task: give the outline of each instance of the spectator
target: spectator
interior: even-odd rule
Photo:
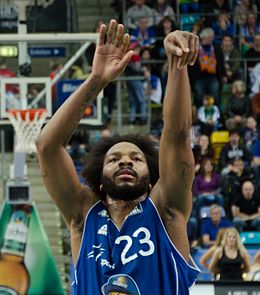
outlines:
[[[246,250],[242,244],[239,234],[235,228],[230,228],[225,231],[225,233],[222,241],[222,245],[216,249],[209,266],[210,271],[214,274],[215,277],[219,277],[219,281],[243,281],[243,272],[248,272],[250,269],[250,258]]]
[[[195,160],[195,172],[198,173],[201,167],[201,164],[204,159],[209,158],[213,159],[213,150],[210,144],[209,138],[208,135],[202,134],[199,139],[199,143],[198,148],[195,149],[194,147],[193,151]]]
[[[82,79],[82,80],[87,78],[88,74],[86,72],[85,74],[84,65],[84,61],[82,57],[79,57],[74,64],[70,69],[68,74],[70,79]]]
[[[223,198],[221,194],[222,184],[222,180],[219,174],[214,171],[214,165],[212,160],[206,157],[201,164],[200,172],[196,176],[194,182],[193,193],[195,197],[196,201],[197,208],[199,209],[205,206],[208,206],[214,203],[224,206],[224,202]]]
[[[134,80],[127,80],[126,83],[128,93],[128,97],[130,108],[130,112],[129,123],[132,124],[140,123],[141,124],[145,124],[147,119],[147,105],[144,93],[144,85],[142,79],[136,79]],[[134,50],[134,54],[131,59],[130,62],[126,68],[125,73],[128,76],[143,76],[143,71],[141,62],[141,58],[140,54],[141,48],[138,43],[134,42],[130,45],[130,49]],[[139,111],[139,117],[137,115]]]
[[[202,220],[202,227],[201,229],[203,246],[205,247],[209,247],[215,244],[217,235],[219,229],[224,228],[231,227],[232,223],[228,220],[224,218],[222,218],[222,207],[218,205],[214,204],[210,206],[210,218],[205,218],[205,220]]]
[[[251,230],[260,231],[260,200],[259,196],[256,191],[253,182],[246,180],[242,185],[241,192],[235,199],[232,205],[233,223],[236,228],[238,232],[242,232],[245,230]]]
[[[254,146],[258,140],[260,140],[260,131],[257,127],[257,123],[254,117],[253,116],[249,116],[247,119],[247,123],[245,128],[243,131],[243,141],[246,146],[250,152],[254,152],[253,151]]]
[[[246,23],[240,28],[240,43],[242,47],[242,55],[245,55],[247,51],[248,50],[254,46],[253,44],[254,36],[258,33],[260,33],[260,25],[258,21],[257,20],[257,16],[254,14],[249,14],[247,17]]]
[[[233,24],[230,20],[230,18],[229,14],[225,11],[221,11],[219,15],[218,16],[217,21],[215,21],[212,25],[212,29],[213,29],[215,34],[214,43],[216,45],[221,45],[222,39],[224,35],[228,35],[232,37],[234,37],[235,33],[235,29]]]
[[[226,174],[224,188],[226,197],[225,199],[226,203],[225,205],[226,211],[230,217],[232,216],[231,211],[231,206],[233,202],[236,197],[241,191],[242,183],[247,180],[249,180],[253,182],[255,182],[255,175],[254,171],[251,166],[245,168],[245,164],[241,158],[236,158],[232,161],[231,170],[227,175]]]
[[[7,63],[5,58],[0,58],[0,79],[3,78],[9,78],[16,77],[16,73],[9,69],[8,68]],[[18,93],[19,91],[17,87],[18,86],[12,85],[6,85],[6,94],[12,96]]]
[[[244,161],[246,165],[251,165],[252,155],[243,144],[240,144],[240,137],[239,133],[235,130],[231,130],[229,133],[229,138],[230,138],[229,142],[224,145],[221,150],[219,162],[221,170],[222,170],[222,174],[227,175],[228,172],[232,170],[232,161],[236,158],[240,158]]]
[[[239,25],[245,25],[249,14],[253,14],[253,15],[257,16],[258,10],[256,5],[251,2],[253,1],[249,0],[241,0],[239,4],[236,5],[235,10],[235,22]]]
[[[210,28],[206,28],[201,31],[200,36],[201,41],[200,46],[198,57],[196,62],[194,66],[190,68],[190,79],[192,87],[194,94],[194,101],[197,107],[201,106],[203,96],[206,94],[213,96],[215,100],[215,104],[219,107],[220,103],[219,93],[222,86],[222,80],[225,75],[224,60],[222,52],[220,48],[213,45],[214,35],[214,31]]]
[[[141,17],[138,22],[138,26],[137,28],[132,30],[131,34],[131,38],[132,42],[137,42],[142,48],[146,47],[147,48],[152,48],[154,47],[155,39],[155,29],[154,31],[153,27],[149,26],[148,19],[147,17]]]
[[[156,40],[154,50],[154,54],[156,58],[161,59],[166,59],[166,55],[163,43],[164,38],[171,32],[178,28],[176,26],[172,19],[168,16],[165,16],[161,21],[156,27]]]
[[[166,0],[156,0],[153,8],[154,16],[154,25],[158,25],[166,16],[170,18],[173,22],[176,22],[175,14],[173,8],[168,4]]]
[[[198,110],[198,119],[202,122],[203,122],[206,129],[206,134],[210,136],[210,134],[214,131],[218,130],[221,126],[220,119],[220,111],[218,107],[214,104],[214,98],[208,95],[204,95],[203,100],[203,104]]]
[[[215,243],[201,256],[200,260],[200,264],[206,268],[207,269],[209,269],[209,265],[208,261],[211,260],[217,248],[221,246],[222,240],[224,236],[224,234],[226,230],[226,228],[220,228],[218,231]]]
[[[227,128],[229,131],[235,129],[240,129],[246,126],[247,118],[247,117],[251,115],[251,103],[249,99],[246,95],[246,84],[241,80],[237,80],[232,83],[232,95],[228,100],[226,107],[226,113],[227,119],[225,123]]]
[[[231,83],[238,79],[241,80],[243,76],[243,70],[241,69],[240,58],[240,53],[238,49],[234,46],[234,41],[232,37],[228,35],[224,35],[222,39],[221,47],[223,54],[224,58],[225,70],[227,79],[226,83]]]
[[[137,29],[139,25],[139,21],[141,19],[139,18],[146,17],[148,21],[148,26],[152,26],[154,25],[153,20],[153,12],[151,8],[149,6],[145,5],[145,0],[135,0],[135,5],[134,5],[127,10],[127,16],[126,14],[127,22],[127,26],[130,30]]]
[[[248,49],[248,50],[245,55],[245,58],[249,59],[247,62],[247,68],[250,73],[253,68],[254,68],[259,61],[260,59],[260,33],[256,33],[254,37],[252,47]]]
[[[141,55],[142,62],[144,75],[146,79],[144,80],[144,84],[145,96],[153,103],[159,104],[161,103],[162,95],[162,91],[161,82],[159,77],[156,72],[156,70],[154,70],[150,61],[151,61],[151,54],[149,49],[147,48],[146,48],[142,50]]]

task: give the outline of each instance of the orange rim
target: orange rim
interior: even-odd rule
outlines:
[[[46,114],[47,110],[43,108],[39,108],[41,109],[27,109],[23,110],[17,109],[11,109],[7,111],[15,116],[16,116],[17,113],[20,113],[20,115],[23,121],[24,120],[25,120],[27,112],[28,114],[29,112],[29,118],[31,122],[34,118],[36,113],[39,113],[39,117],[41,117],[45,112]]]

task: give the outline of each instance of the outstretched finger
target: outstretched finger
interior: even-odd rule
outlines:
[[[124,30],[124,26],[121,24],[119,24],[117,30],[117,32],[115,38],[114,45],[117,47],[119,47],[122,41],[123,37]]]
[[[106,37],[106,25],[102,24],[100,28],[99,35],[99,40],[98,45],[104,45]]]
[[[120,47],[124,55],[127,51],[130,43],[130,35],[128,34],[124,34],[123,41],[121,47]]]
[[[112,43],[115,35],[116,24],[116,20],[112,19],[110,22],[107,34],[107,38],[106,42],[109,44]]]
[[[133,50],[129,50],[124,56],[120,62],[119,65],[120,70],[121,68],[121,72],[123,72],[130,61],[134,53],[134,51]]]

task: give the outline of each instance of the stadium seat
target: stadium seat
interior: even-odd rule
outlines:
[[[241,239],[246,248],[260,249],[260,232],[254,231],[247,231],[240,233],[240,235]]]
[[[214,152],[214,156],[213,161],[214,159],[214,164],[216,165],[218,164],[221,151],[222,147],[228,142],[229,142],[229,132],[224,130],[220,131],[216,131],[212,132],[210,139],[211,144]]]

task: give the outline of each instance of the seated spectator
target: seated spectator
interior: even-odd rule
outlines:
[[[156,27],[155,29],[156,31],[156,40],[153,52],[154,52],[155,57],[159,59],[166,59],[166,55],[163,42],[164,38],[171,32],[177,29],[176,25],[175,24],[172,19],[168,16],[165,16],[161,21]]]
[[[220,175],[214,171],[214,165],[212,160],[206,157],[201,164],[200,172],[195,176],[194,184],[193,189],[193,193],[195,197],[196,203],[196,207],[199,209],[204,206],[208,206],[214,203],[224,206],[224,202],[223,198],[221,194],[222,184],[222,180]]]
[[[245,83],[241,80],[237,80],[232,83],[232,89],[231,87],[232,95],[228,100],[226,107],[226,115],[227,119],[225,123],[226,127],[229,131],[235,129],[240,129],[246,126],[247,118],[247,117],[251,115],[251,103],[249,98],[247,97],[246,92],[246,87]]]
[[[149,6],[145,5],[145,0],[135,0],[135,5],[134,5],[127,10],[126,18],[127,26],[129,29],[134,30],[132,29],[137,29],[139,25],[139,21],[141,17],[146,17],[148,22],[148,26],[152,26],[154,25],[153,16],[153,12],[151,8]]]
[[[240,233],[245,230],[249,230],[260,231],[260,200],[259,196],[256,191],[254,184],[250,181],[245,181],[242,185],[241,192],[234,200],[232,206],[233,219],[233,223],[236,228]]]
[[[173,8],[168,4],[166,0],[156,0],[153,8],[154,16],[154,25],[158,25],[164,18],[166,16],[170,18],[173,22],[176,22],[175,14]]]
[[[253,47],[253,43],[254,37],[257,33],[260,33],[260,25],[258,21],[257,20],[257,16],[254,14],[250,14],[247,16],[247,20],[246,23],[242,26],[240,28],[240,43],[242,47],[242,55],[245,55],[247,51],[248,50]]]
[[[139,20],[137,28],[132,30],[131,34],[131,38],[132,42],[137,42],[142,48],[146,47],[147,48],[152,48],[154,47],[155,39],[155,32],[153,28],[148,25],[148,18],[146,17],[141,17]]]
[[[239,4],[236,5],[235,10],[235,22],[239,25],[245,25],[247,20],[247,16],[250,14],[255,14],[253,15],[257,16],[258,10],[256,5],[254,4],[253,4],[252,0],[241,0]]]
[[[238,49],[234,46],[234,41],[232,37],[228,35],[224,35],[222,39],[221,47],[224,57],[224,61],[227,80],[226,83],[231,83],[238,79],[240,81],[243,77],[243,71],[239,60],[240,58],[240,53]]]
[[[222,241],[224,234],[226,230],[226,228],[220,228],[218,231],[215,243],[201,256],[200,260],[200,264],[206,268],[207,269],[209,269],[209,260],[211,260],[217,248],[221,246]]]
[[[89,75],[87,74],[84,68],[84,60],[81,56],[80,58],[78,58],[72,66],[69,71],[68,77],[71,79],[87,79],[85,78]]]
[[[230,20],[230,18],[229,14],[225,11],[221,11],[219,15],[218,16],[217,21],[215,21],[212,25],[212,29],[213,29],[215,33],[214,44],[217,45],[221,45],[223,36],[228,35],[232,37],[233,38],[235,34],[235,29],[233,24]]]
[[[260,33],[256,33],[254,37],[252,47],[248,49],[245,55],[245,59],[246,58],[250,59],[247,62],[247,68],[250,73],[252,70],[256,65],[259,62],[260,58]],[[255,60],[250,60],[253,59]]]
[[[230,7],[229,0],[210,0],[212,1],[204,0],[200,0],[201,12],[203,12],[205,15],[205,21],[207,26],[211,26],[217,19],[217,17],[221,11],[225,11],[228,13],[232,12],[231,11]]]
[[[141,56],[145,80],[144,81],[144,87],[145,95],[152,103],[161,104],[162,94],[162,90],[161,81],[155,70],[153,68],[151,63],[150,62],[151,58],[151,54],[149,49],[146,48],[141,51]]]
[[[228,220],[224,218],[222,218],[222,207],[218,205],[214,204],[210,206],[210,218],[205,218],[205,220],[202,220],[201,235],[202,233],[202,242],[204,247],[209,247],[215,244],[217,235],[219,229],[223,228],[227,228],[232,226],[232,223]]]
[[[233,160],[237,158],[241,158],[248,167],[251,163],[252,159],[252,155],[243,144],[240,143],[240,136],[237,130],[231,130],[229,134],[229,138],[230,138],[229,142],[224,145],[221,150],[219,162],[220,168],[222,170],[221,174],[225,175],[232,170],[232,164]]]
[[[257,127],[257,123],[254,117],[252,116],[248,116],[246,126],[242,131],[243,142],[250,152],[253,152],[253,148],[257,141],[260,140],[260,131]]]
[[[200,34],[200,45],[198,57],[193,67],[189,67],[189,71],[190,79],[191,84],[194,95],[194,102],[197,107],[202,106],[202,99],[206,93],[207,94],[213,96],[215,100],[215,103],[218,107],[220,104],[220,98],[219,93],[222,86],[223,77],[225,76],[225,71],[223,54],[221,49],[213,45],[214,35],[214,31],[210,28],[204,28]]]
[[[128,99],[130,108],[130,112],[129,123],[134,124],[138,123],[145,124],[147,119],[147,105],[144,92],[144,88],[143,79],[137,79],[133,80],[127,80],[126,83],[128,95]],[[141,48],[138,43],[130,43],[130,49],[134,50],[134,54],[131,59],[125,71],[126,76],[142,76],[144,75],[141,62],[141,58],[140,54]]]
[[[221,246],[217,248],[213,256],[209,266],[210,271],[215,275],[213,276],[217,278],[221,281],[229,281],[227,282],[236,281],[243,281],[243,273],[247,273],[250,269],[250,258],[246,250],[241,241],[239,234],[235,228],[228,228],[225,232],[222,242]]]
[[[224,183],[225,197],[226,195],[225,202],[226,202],[225,207],[227,213],[230,217],[232,216],[231,211],[231,206],[233,202],[236,197],[241,191],[242,183],[247,180],[249,180],[253,182],[255,182],[255,174],[253,168],[249,166],[246,168],[242,158],[236,158],[234,159],[233,159],[230,172],[226,175],[224,182],[225,184]]]
[[[202,123],[203,121],[206,130],[206,134],[210,136],[212,132],[217,130],[222,126],[220,120],[220,111],[218,107],[214,104],[214,98],[208,95],[204,95],[203,100],[203,104],[198,110],[198,118]]]
[[[201,167],[201,164],[204,159],[209,158],[213,159],[213,150],[210,144],[209,138],[207,135],[203,134],[199,137],[198,147],[194,147],[193,151],[195,160],[195,172],[198,173]]]

